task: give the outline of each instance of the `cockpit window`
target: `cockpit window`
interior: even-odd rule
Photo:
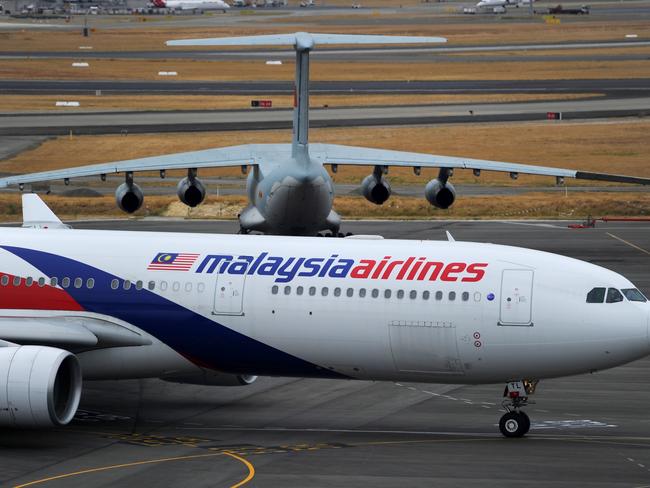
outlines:
[[[623,296],[620,291],[614,288],[608,288],[606,300],[606,303],[615,303],[623,301]]]
[[[591,289],[587,296],[587,303],[603,303],[605,297],[605,293],[606,289],[603,287],[599,287]]]
[[[631,289],[623,289],[621,290],[624,296],[630,301],[643,302],[647,302],[646,298],[638,289],[634,288],[629,288]]]

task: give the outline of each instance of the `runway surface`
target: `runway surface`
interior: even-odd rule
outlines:
[[[310,127],[377,126],[509,121],[545,120],[548,112],[562,112],[563,120],[620,117],[644,117],[650,110],[650,96],[641,98],[599,99],[521,103],[440,105],[310,109]],[[69,133],[80,134],[129,133],[278,129],[292,127],[292,110],[266,110],[222,111],[126,112],[108,113],[11,115],[0,118],[0,135],[65,135]]]
[[[496,428],[503,385],[471,386],[377,383],[348,381],[263,378],[251,386],[238,388],[201,387],[171,384],[155,380],[86,383],[80,413],[70,427],[48,432],[6,431],[0,432],[0,484],[7,487],[45,479],[38,486],[195,486],[324,487],[328,486],[419,487],[636,487],[650,484],[650,360],[644,359],[633,364],[592,375],[542,381],[535,396],[537,403],[527,408],[533,423],[527,439],[503,439]],[[650,224],[626,223],[599,224],[595,229],[569,230],[564,222],[347,222],[345,231],[411,239],[444,239],[446,229],[457,239],[520,245],[581,258],[625,274],[645,292],[650,292]],[[234,232],[236,222],[161,220],[154,219],[75,223],[77,228],[161,230],[204,232]]]

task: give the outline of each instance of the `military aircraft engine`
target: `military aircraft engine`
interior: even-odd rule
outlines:
[[[116,189],[115,196],[118,207],[122,210],[128,213],[132,213],[138,210],[142,205],[144,198],[143,192],[139,186],[134,183],[123,183]]]
[[[79,362],[75,356],[69,352],[61,349],[43,346],[11,346],[0,348],[0,426],[31,428],[48,427],[65,425],[71,421],[77,410],[82,390],[82,376]]]
[[[186,177],[179,181],[177,188],[177,195],[181,202],[190,207],[195,207],[201,203],[205,198],[206,194],[206,190],[204,186],[198,178],[190,178]]]
[[[425,191],[425,196],[429,203],[434,206],[441,209],[447,209],[454,203],[456,196],[456,192],[454,186],[449,182],[443,183],[438,179],[433,179],[426,184]]]
[[[387,201],[391,194],[391,188],[389,182],[381,176],[378,177],[375,173],[364,178],[361,187],[363,196],[369,201],[375,204],[380,205]]]

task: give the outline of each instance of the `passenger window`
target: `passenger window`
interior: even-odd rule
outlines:
[[[160,287],[161,291],[166,291],[168,287],[168,285],[166,281],[161,281],[160,283]]]
[[[300,296],[303,294],[304,288],[302,286],[298,286],[296,289],[296,293],[299,297]]]
[[[309,295],[311,296],[315,296],[316,292],[316,287],[313,286],[309,288]]]
[[[329,291],[327,287],[323,287],[321,291],[322,296],[327,296]]]
[[[630,288],[628,289],[623,289],[621,290],[625,297],[630,301],[642,302],[646,302],[647,300],[646,298],[638,289],[634,288]]]
[[[456,297],[456,292],[452,292],[454,291],[450,292],[449,293],[448,297],[449,301],[454,301]]]
[[[136,289],[138,290],[142,290],[143,288],[143,281],[139,280],[136,283]],[[190,290],[191,288],[191,282],[190,284]]]
[[[442,291],[437,291],[435,295],[435,299],[439,301],[442,300],[443,296],[443,295]]]
[[[189,293],[191,292],[193,287],[193,283],[191,282],[186,282],[185,287],[185,292]],[[138,289],[138,290],[142,288],[142,282],[138,281],[136,284],[136,289]],[[138,287],[138,284],[140,284],[140,287]]]
[[[409,295],[410,299],[416,299],[417,297],[417,292],[415,290],[411,290]]]
[[[403,299],[404,295],[404,290],[398,290],[397,293],[397,298],[399,299]]]
[[[148,284],[148,290],[154,290],[155,288],[155,281],[149,281]]]
[[[346,292],[347,297],[353,297],[354,293],[354,289],[352,288],[348,288]]]
[[[605,296],[605,287],[598,287],[592,289],[587,295],[587,300],[586,298],[587,303],[603,303]]]
[[[279,290],[279,287],[277,285],[273,285],[275,286],[272,286],[271,292],[273,295],[277,295]]]
[[[334,296],[339,297],[341,294],[341,289],[338,287],[336,287],[333,291]]]
[[[425,300],[429,300],[430,296],[430,292],[428,291],[424,291],[422,294],[422,298]]]
[[[284,293],[285,295],[289,295],[291,292],[291,287],[289,286],[285,286],[284,289]]]
[[[479,292],[475,292],[474,295],[474,301],[479,302],[481,299],[481,293]]]
[[[53,287],[57,287],[58,285],[58,278],[56,277],[51,277],[50,281],[50,285]]]
[[[33,283],[33,278],[31,277],[27,277],[25,283],[26,286],[28,287],[32,285]]]
[[[15,276],[13,280],[13,286],[19,286],[21,282],[21,278],[17,276]]]
[[[7,275],[3,275],[1,279],[0,280],[0,284],[1,282],[2,286],[7,286],[9,282],[9,277]]]
[[[469,299],[469,293],[467,292],[463,292],[462,295],[462,301],[468,301]]]
[[[205,287],[204,283],[200,282],[197,285],[197,289],[198,293],[203,293]]]
[[[124,280],[123,285],[123,289],[126,290],[130,290],[131,286],[131,281],[129,280]],[[178,284],[177,282],[176,285]],[[176,290],[177,291],[178,287]]]
[[[40,277],[38,280],[38,286],[40,287],[44,287],[46,283],[46,281],[44,277]]]
[[[377,289],[373,289],[372,292],[372,296],[373,298],[377,298],[379,295],[379,290]]]
[[[64,277],[62,280],[61,284],[63,288],[68,288],[70,285],[70,278],[68,277]]]
[[[172,289],[174,292],[178,292],[180,289],[180,283],[178,282],[173,282],[172,285]]]
[[[359,297],[364,298],[366,295],[366,289],[364,288],[360,288],[359,291]]]
[[[386,299],[390,299],[391,295],[391,291],[390,289],[386,289],[384,292],[384,296]]]
[[[94,287],[95,282],[93,278],[89,278],[88,280],[87,278],[86,287],[89,289],[93,289]]]
[[[615,303],[623,301],[623,296],[620,291],[614,288],[609,288],[607,292],[606,303]]]
[[[82,287],[83,285],[83,281],[81,278],[77,277],[74,281],[74,287],[78,289]]]

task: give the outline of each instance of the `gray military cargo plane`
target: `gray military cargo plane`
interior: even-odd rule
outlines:
[[[431,205],[443,209],[451,207],[457,194],[449,179],[455,168],[470,169],[478,176],[482,170],[505,172],[515,179],[520,173],[555,177],[559,184],[565,177],[648,185],[650,179],[547,167],[330,144],[309,144],[309,54],[318,45],[391,44],[421,44],[447,42],[444,38],[399,36],[299,33],[287,34],[168,41],[168,46],[293,46],[296,52],[295,99],[293,115],[293,134],[291,144],[251,144],[158,156],[0,178],[0,188],[17,184],[22,188],[26,184],[44,181],[96,175],[105,180],[107,174],[125,173],[125,182],[116,189],[116,203],[122,210],[131,213],[139,209],[144,201],[143,192],[134,181],[134,172],[158,170],[163,178],[166,170],[187,170],[187,176],[179,181],[177,193],[181,201],[192,208],[204,201],[206,189],[197,176],[198,168],[207,168],[240,166],[245,173],[248,169],[247,190],[249,205],[238,215],[242,233],[257,231],[270,234],[297,235],[314,235],[323,231],[339,234],[341,219],[333,208],[334,184],[324,165],[329,165],[334,173],[340,165],[357,165],[375,167],[362,183],[363,196],[371,202],[380,205],[390,197],[391,189],[385,176],[390,166],[412,167],[417,175],[423,167],[439,169],[438,177],[428,182],[424,190],[425,197]]]

